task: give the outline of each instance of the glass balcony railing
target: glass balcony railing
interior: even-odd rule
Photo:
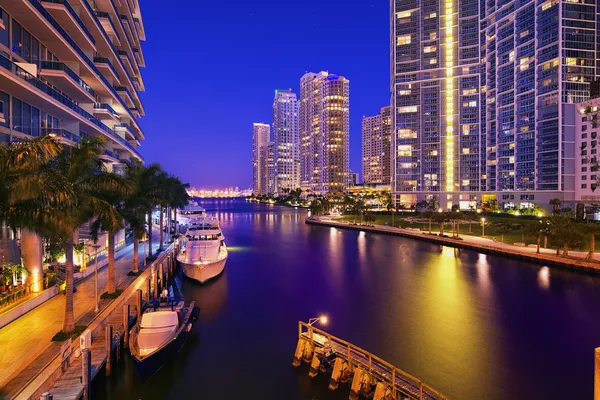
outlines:
[[[127,111],[128,108],[124,101],[116,92],[113,87],[93,63],[66,32],[40,3],[38,0],[28,0],[31,5],[56,29],[63,38],[65,42],[69,44],[95,74],[99,78],[118,100]],[[117,52],[109,38],[106,35],[105,37],[113,49],[116,56]],[[117,57],[126,73],[127,73],[119,57]],[[101,30],[105,36],[106,34],[105,30],[101,29]],[[98,20],[98,27],[102,28],[102,27]],[[134,119],[132,114],[130,114],[132,119]]]
[[[113,127],[115,131],[119,129],[124,129],[128,131],[134,138],[135,136],[135,135],[132,129],[128,123],[126,123],[122,122],[124,123],[119,123],[114,125]]]
[[[120,80],[120,76],[114,67],[109,59],[104,57],[94,57],[94,62],[96,63],[107,64],[108,66],[118,79]]]
[[[106,149],[103,152],[103,154],[118,160],[120,159],[118,155],[114,152],[110,150]]]
[[[141,160],[143,160],[143,158],[133,145],[131,145],[128,141],[121,137],[117,135],[115,135],[117,139],[120,143],[121,144],[133,153]]]
[[[126,93],[133,102],[134,97],[131,94],[131,93],[127,87],[123,86],[114,86],[114,89],[118,92],[126,92]]]
[[[64,5],[67,11],[75,21],[76,21],[87,37],[95,45],[95,40],[92,35],[86,27],[85,25],[71,6],[66,0],[42,0],[45,2]]]
[[[45,136],[47,135],[57,137],[62,137],[72,141],[76,143],[80,143],[81,137],[73,133],[61,128],[47,128],[42,130],[43,135]]]
[[[120,118],[119,114],[108,104],[104,103],[95,103],[93,108],[96,109],[101,110],[105,110],[112,114],[114,116],[118,118]]]
[[[4,56],[0,54],[0,66],[10,71],[18,77],[27,82],[67,107],[76,112],[81,116],[91,122],[104,131],[114,136],[114,132],[99,120],[79,106],[69,98],[40,80],[15,64]]]
[[[100,11],[95,11],[95,13],[96,17],[101,18],[107,18],[109,22],[112,27],[114,33],[119,41],[120,42],[121,41],[121,37],[116,29],[116,28],[112,20],[112,19],[108,13]]]
[[[118,54],[121,58],[121,56],[127,57],[126,58],[130,64],[132,68],[132,70],[134,65],[129,55],[126,51],[120,50],[118,50]]]
[[[80,86],[87,92],[92,96],[95,97],[96,95],[93,89],[82,80],[78,75],[62,62],[48,61],[41,61],[41,69],[57,70],[65,72],[71,78]]]

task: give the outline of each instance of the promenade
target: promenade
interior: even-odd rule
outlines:
[[[380,225],[357,225],[344,221],[335,220],[329,217],[318,217],[305,220],[309,224],[320,225],[345,229],[365,231],[406,237],[433,242],[454,247],[460,247],[482,252],[498,254],[544,264],[554,265],[592,272],[600,273],[600,254],[597,260],[586,261],[587,252],[575,251],[569,251],[569,257],[556,256],[556,249],[540,248],[540,253],[538,254],[535,247],[526,247],[495,241],[490,237],[474,236],[460,233],[461,240],[433,235],[427,232],[414,229],[398,228]],[[440,232],[432,229],[432,234]],[[446,231],[446,236],[450,233]]]
[[[23,382],[34,377],[44,368],[48,361],[55,357],[60,352],[61,342],[51,342],[52,337],[62,329],[66,297],[61,293],[11,323],[0,330],[0,360],[0,398],[9,397],[22,387]],[[94,273],[76,283],[77,291],[74,295],[74,310],[76,325],[87,325],[94,318],[95,298],[95,284]],[[117,289],[125,289],[136,277],[127,275],[131,270],[131,266],[134,246],[130,245],[123,251],[115,262],[115,277]],[[98,272],[98,294],[106,292],[108,268],[100,268]],[[143,261],[147,242],[139,246],[140,263]],[[99,306],[102,311],[112,300],[100,300]],[[158,247],[158,240],[155,240],[153,246],[154,252]],[[158,239],[158,230],[154,236]]]

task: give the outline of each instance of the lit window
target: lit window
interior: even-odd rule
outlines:
[[[510,62],[514,61],[514,50],[510,52],[509,55],[509,60]]]
[[[410,11],[401,11],[403,12],[398,12],[396,15],[398,19],[410,17],[412,12]]]
[[[397,112],[401,114],[404,113],[416,113],[418,109],[418,106],[406,106],[402,107],[398,107]]]
[[[577,58],[567,57],[566,60],[566,65],[577,65]]]
[[[411,35],[404,35],[402,36],[398,36],[397,39],[397,46],[409,44],[411,43]]]
[[[431,59],[430,59],[429,63],[431,64],[435,64],[437,63],[437,59],[435,58]]]
[[[427,46],[423,48],[423,52],[425,53],[429,53],[433,52],[437,50],[437,47],[435,46]]]
[[[462,153],[466,155],[470,154],[470,149],[468,148],[463,148],[462,151]]]

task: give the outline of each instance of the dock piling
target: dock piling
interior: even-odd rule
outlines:
[[[153,277],[153,289],[154,287],[153,294],[153,298],[157,298],[159,297],[158,280],[158,271],[156,270],[154,270]]]
[[[53,394],[49,392],[45,392],[40,395],[40,400],[53,400]]]
[[[148,278],[147,281],[147,295],[148,301],[150,301],[152,297],[151,286],[151,278]]]
[[[143,302],[142,297],[142,291],[141,289],[137,289],[136,295],[137,319],[138,321],[141,317],[142,311],[142,306]]]
[[[123,321],[124,331],[123,346],[124,348],[128,348],[129,335],[129,322],[130,306],[129,304],[125,304],[124,306],[123,304]]]
[[[90,400],[91,396],[90,394],[92,374],[91,373],[92,362],[91,355],[91,351],[88,347],[82,350],[82,383],[84,387],[83,396],[83,400]]]
[[[600,347],[596,348],[595,349],[595,363],[594,384],[594,400],[600,400]]]
[[[105,348],[107,353],[106,366],[106,376],[110,376],[112,371],[112,336],[113,332],[111,323],[105,326]]]

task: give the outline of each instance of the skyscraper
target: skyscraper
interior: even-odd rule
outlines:
[[[273,124],[272,128],[274,147],[274,157],[275,165],[274,169],[275,179],[275,193],[280,194],[284,193],[289,190],[293,190],[300,187],[300,162],[298,110],[298,103],[296,94],[288,90],[276,90],[273,106]]]
[[[574,123],[565,117],[565,104],[585,100],[589,95],[589,82],[595,79],[598,54],[593,44],[598,31],[594,4],[573,3],[550,0],[537,3],[533,0],[480,2],[476,1],[396,0],[392,2],[391,40],[393,144],[392,189],[400,202],[412,203],[435,195],[444,209],[456,204],[463,208],[488,199],[517,206],[522,201],[547,205],[550,198],[572,199],[574,184]]]
[[[137,148],[145,137],[137,121],[145,113],[138,92],[145,90],[140,68],[146,65],[140,42],[146,39],[138,1],[106,2],[81,1],[76,8],[66,1],[44,2],[36,0],[1,1],[0,17],[0,142],[10,142],[26,138],[51,135],[68,145],[76,145],[84,136],[98,136],[104,139],[106,147],[101,157],[109,168],[119,173],[122,161],[135,159],[144,161]]]
[[[262,144],[269,142],[270,138],[270,127],[268,124],[260,123],[253,123],[252,144],[253,142],[252,151],[253,184],[252,188],[254,193],[258,195],[261,185],[261,167],[260,148]]]
[[[381,109],[378,115],[370,117],[364,117],[362,123],[362,169],[363,183],[368,184],[382,184],[389,185],[391,181],[391,176],[390,172],[391,168],[391,107],[388,106]]]
[[[268,142],[260,144],[259,155],[260,161],[259,163],[260,167],[259,171],[260,173],[259,186],[257,194],[262,195],[273,195],[275,191],[275,146],[274,142]]]
[[[307,73],[301,78],[300,109],[300,172],[301,188],[314,194],[323,194],[333,191],[344,191],[350,182],[349,159],[349,81],[343,77],[325,72]]]

